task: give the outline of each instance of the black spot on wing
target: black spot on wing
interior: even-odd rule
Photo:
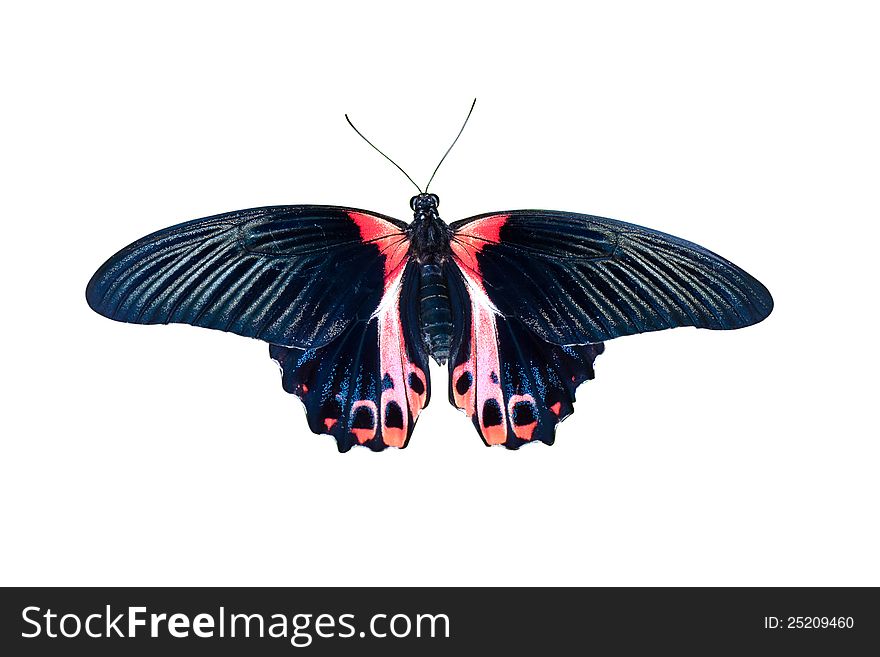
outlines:
[[[537,421],[537,418],[534,411],[534,407],[531,402],[521,401],[515,404],[513,408],[513,423],[518,426],[529,425]]]
[[[471,372],[464,372],[458,379],[455,384],[457,392],[461,395],[466,394],[470,388],[472,384],[473,378]]]
[[[481,421],[483,426],[486,427],[499,426],[502,422],[502,416],[501,409],[498,403],[495,399],[489,399],[484,402],[481,415]]]
[[[386,404],[385,417],[385,426],[388,428],[403,428],[403,415],[401,407],[394,401],[390,401]]]
[[[376,419],[371,408],[367,406],[360,406],[355,410],[351,424],[352,428],[361,429],[374,429],[376,425]]]
[[[411,389],[418,395],[420,395],[425,392],[425,387],[424,383],[421,379],[414,371],[409,374],[408,382]]]

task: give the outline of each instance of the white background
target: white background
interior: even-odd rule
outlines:
[[[2,11],[2,196],[2,530],[0,580],[3,584],[222,585],[539,585],[878,585],[877,276],[878,169],[877,20],[870,3],[555,3],[536,3],[215,3],[30,3]],[[725,333],[684,329],[611,341],[553,448],[538,445],[515,452],[484,447],[469,422],[446,402],[446,372],[433,368],[434,396],[406,450],[337,452],[333,439],[310,434],[299,400],[283,392],[266,344],[187,326],[128,326],[90,312],[83,293],[91,273],[116,250],[146,233],[188,219],[251,206],[288,203],[349,204],[408,219],[411,185],[349,130],[343,112],[422,183],[452,139],[473,96],[480,98],[469,126],[433,184],[447,222],[484,211],[532,207],[578,211],[629,220],[691,239],[732,259],[767,284],[777,303],[771,318],[756,327]]]

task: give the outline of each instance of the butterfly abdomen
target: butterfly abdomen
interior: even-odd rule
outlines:
[[[421,332],[429,353],[439,365],[444,365],[449,356],[452,328],[451,310],[446,280],[439,265],[435,263],[426,263],[421,265],[420,288],[420,320]]]

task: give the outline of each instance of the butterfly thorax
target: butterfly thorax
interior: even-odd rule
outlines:
[[[449,227],[440,217],[437,207],[439,200],[434,194],[421,194],[412,199],[411,204],[414,211],[414,218],[408,229],[412,257],[420,264],[434,263],[441,264],[451,255],[450,242],[452,233]]]
[[[451,230],[440,217],[437,208],[439,200],[435,194],[420,194],[411,200],[414,218],[408,229],[411,256],[419,265],[420,284],[419,289],[420,332],[429,354],[438,364],[443,365],[448,358],[452,331],[452,318],[447,285],[443,267],[451,253]]]

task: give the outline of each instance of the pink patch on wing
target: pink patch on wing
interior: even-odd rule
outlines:
[[[397,273],[386,284],[386,295],[393,295],[390,299],[383,297],[377,317],[378,323],[380,362],[380,376],[383,381],[387,375],[392,385],[382,390],[380,401],[380,418],[384,444],[396,447],[403,447],[409,434],[408,430],[410,417],[414,423],[425,403],[427,395],[427,382],[425,373],[409,359],[407,352],[400,315],[400,283],[406,261],[398,267]],[[388,426],[389,419],[394,419],[393,415],[389,417],[389,405],[393,401],[400,410],[402,417],[401,426]],[[422,393],[416,393],[409,384],[410,375],[415,375],[422,384]]]
[[[476,345],[476,400],[484,436],[489,445],[505,443],[507,434],[503,395],[500,385],[500,362],[498,352],[498,342],[495,318],[491,310],[480,304],[473,304],[474,316],[474,340],[471,346]],[[501,423],[485,427],[483,416],[486,408],[486,402],[491,399],[496,400],[501,416]]]
[[[501,374],[496,319],[485,290],[477,256],[486,245],[499,243],[501,230],[510,215],[493,215],[467,224],[456,232],[451,244],[454,260],[459,267],[468,285],[472,308],[471,319],[471,356],[462,371],[469,371],[473,377],[471,387],[466,395],[455,394],[457,404],[469,414],[478,413],[482,435],[488,444],[501,444],[506,441],[508,415],[499,381]],[[500,424],[485,426],[483,417],[487,400],[495,400],[501,416]]]
[[[427,392],[427,381],[425,373],[408,359],[400,315],[400,284],[408,258],[410,243],[405,233],[392,223],[373,215],[350,211],[347,215],[359,227],[361,239],[366,243],[375,244],[384,258],[384,282],[383,295],[375,315],[378,325],[380,362],[380,380],[390,379],[392,386],[382,389],[377,415],[377,430],[381,428],[383,442],[388,446],[403,447],[409,434],[410,418],[414,422],[426,402]],[[416,393],[409,385],[409,377],[414,374],[423,385],[422,393]],[[395,403],[403,418],[396,417]]]
[[[482,285],[482,280],[476,255],[487,245],[500,243],[500,231],[509,218],[509,215],[493,215],[469,223],[461,227],[455,234],[451,244],[454,257],[460,267],[479,279]]]
[[[467,283],[471,304],[471,335],[469,360],[455,368],[453,375],[453,392],[456,405],[470,415],[477,415],[482,436],[489,445],[502,444],[507,440],[507,411],[500,383],[501,370],[498,349],[497,327],[494,312],[479,280],[475,279],[473,272],[465,269],[460,269]],[[466,372],[471,374],[471,385],[465,394],[459,394],[455,385]],[[501,422],[486,425],[486,409],[495,406]]]
[[[362,241],[376,245],[384,256],[384,291],[388,291],[396,275],[401,272],[407,260],[410,243],[406,235],[398,226],[378,217],[358,212],[349,211],[347,216],[358,226]]]

